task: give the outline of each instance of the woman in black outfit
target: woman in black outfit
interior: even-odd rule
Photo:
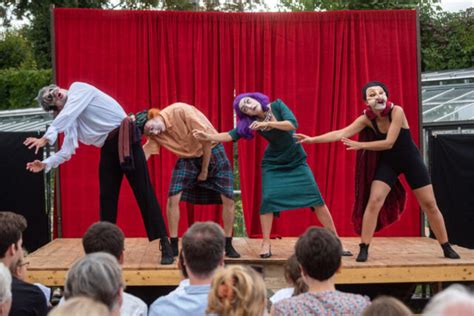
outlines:
[[[388,195],[401,173],[405,175],[406,179],[415,195],[422,210],[426,213],[430,226],[442,248],[445,257],[452,259],[461,258],[450,246],[443,217],[436,203],[429,175],[411,135],[407,119],[402,108],[387,101],[388,91],[385,85],[380,82],[373,81],[366,84],[362,90],[362,96],[368,107],[365,112],[352,123],[345,128],[327,133],[319,136],[311,137],[301,134],[294,134],[300,143],[322,143],[340,141],[350,150],[365,150],[381,152],[370,188],[370,195],[363,215],[361,236],[360,251],[356,261],[363,262],[368,259],[368,248],[376,228],[379,213]],[[348,138],[364,130],[367,126],[375,132],[375,140],[365,142],[355,141]]]

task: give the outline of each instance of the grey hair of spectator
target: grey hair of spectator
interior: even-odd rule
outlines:
[[[9,269],[0,261],[0,315],[8,315],[10,310],[12,294],[11,289],[12,278]]]
[[[70,299],[54,308],[47,316],[68,316],[72,315],[77,316],[109,316],[110,312],[105,304],[99,302],[87,297],[82,296],[78,296]]]
[[[473,293],[463,286],[459,284],[454,284],[434,296],[428,303],[423,311],[423,315],[432,316],[440,316],[457,315],[470,316],[474,315],[474,297]]]
[[[96,300],[105,304],[111,312],[116,309],[120,309],[122,293],[124,286],[121,267],[115,257],[107,253],[97,252],[85,256],[75,263],[68,272],[65,285],[64,296],[66,300],[73,297],[80,296],[85,296]]]

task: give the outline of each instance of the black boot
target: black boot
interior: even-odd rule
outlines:
[[[163,265],[168,265],[173,263],[174,262],[173,253],[171,247],[171,245],[167,237],[162,237],[160,240],[161,259],[160,263]]]
[[[445,242],[447,243],[441,244],[442,250],[443,248],[444,257],[452,259],[460,259],[460,257],[458,253],[453,249],[449,243],[450,242]]]
[[[177,257],[179,253],[178,244],[179,238],[177,237],[170,237],[170,241],[173,254],[174,257]]]
[[[225,255],[230,258],[240,258],[240,254],[235,250],[232,244],[232,237],[226,237],[225,246]]]
[[[368,252],[369,244],[361,243],[359,245],[360,249],[359,253],[356,259],[357,262],[366,262],[368,258]]]

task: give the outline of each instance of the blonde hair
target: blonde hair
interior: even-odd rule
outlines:
[[[266,288],[263,279],[255,270],[241,266],[231,266],[216,272],[211,285],[211,291],[209,292],[207,314],[211,314],[231,316],[259,316],[263,315],[266,305]]]
[[[370,316],[374,315],[375,316],[379,315],[390,316],[410,316],[413,314],[409,308],[402,302],[396,298],[388,296],[380,296],[373,300],[372,302],[363,312],[362,316]]]
[[[79,296],[67,300],[63,304],[59,305],[50,312],[47,316],[67,316],[71,315],[78,316],[109,316],[110,312],[105,304],[84,296]]]

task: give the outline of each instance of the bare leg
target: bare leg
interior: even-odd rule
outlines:
[[[263,239],[262,244],[262,248],[260,254],[261,255],[267,254],[270,253],[270,236],[274,214],[271,211],[270,213],[262,214],[261,213],[260,218],[262,230]]]
[[[223,223],[225,235],[227,237],[232,237],[232,234],[235,216],[235,204],[233,199],[229,199],[229,198],[222,194],[221,193],[221,197],[223,204]]]
[[[182,193],[182,192],[178,193],[178,194],[168,197],[167,204],[167,210],[168,226],[171,239],[172,238],[177,238],[178,234],[178,227],[180,216],[179,203]]]
[[[439,243],[442,244],[448,242],[448,238],[443,216],[442,215],[437,205],[434,195],[432,185],[428,185],[412,191],[414,193],[422,210],[424,211],[427,216],[429,224],[435,235]]]
[[[370,244],[375,230],[379,213],[383,205],[385,200],[391,189],[389,185],[381,181],[376,180],[371,183],[371,189],[368,203],[364,212],[361,237],[361,242],[365,244]]]
[[[332,231],[339,238],[338,234],[335,227],[332,217],[326,204],[322,205],[313,207],[314,210],[318,219],[324,227]],[[344,247],[343,248],[343,255],[346,256],[352,256],[352,253],[349,251]]]

